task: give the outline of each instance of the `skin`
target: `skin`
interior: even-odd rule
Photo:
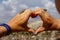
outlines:
[[[48,12],[44,11],[44,9],[40,8],[36,8],[34,12],[36,14],[34,15],[39,15],[41,18],[43,22],[43,23],[42,27],[40,27],[36,30],[35,34],[37,35],[39,33],[43,31],[47,31],[51,30],[49,31],[54,30],[59,30],[60,32],[60,21],[52,17]]]
[[[11,28],[12,30],[12,32],[19,32],[23,31],[30,32],[30,33],[35,31],[27,26],[27,25],[29,17],[32,15],[32,11],[30,9],[26,9],[25,11],[20,14],[18,14],[7,23]],[[4,35],[7,31],[7,30],[4,26],[0,26],[0,36]]]
[[[60,15],[60,0],[55,0],[55,4],[57,9]]]

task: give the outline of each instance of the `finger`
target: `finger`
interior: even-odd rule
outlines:
[[[32,10],[28,9],[26,9],[23,14],[25,20],[28,20],[29,18],[32,14]]]
[[[54,18],[47,12],[43,10],[45,9],[40,8],[36,8],[38,9],[35,9],[35,14],[38,14],[41,18],[43,21],[51,22],[52,20],[52,23]]]
[[[26,9],[24,9],[18,14],[22,14]]]
[[[27,30],[27,32],[34,33],[34,30],[30,28],[30,29]]]
[[[43,27],[41,27],[37,29],[34,34],[36,35],[41,32],[45,30],[45,28]]]
[[[34,14],[30,16],[33,18],[34,18],[38,16],[37,10],[38,12],[39,8],[35,8],[33,13]]]
[[[25,15],[30,16],[32,14],[32,10],[30,9],[26,9],[24,12]]]
[[[31,16],[33,18],[37,17],[38,15],[39,14],[34,14],[34,11]]]
[[[25,31],[29,32],[30,33],[34,33],[34,30],[32,28],[26,27],[25,26]]]
[[[43,21],[45,19],[46,13],[44,10],[45,9],[40,8],[36,8],[34,12],[37,16],[37,13],[41,18]]]
[[[18,14],[18,19],[20,17],[19,21],[20,19],[22,23],[23,23],[27,22],[32,13],[32,10],[28,9],[26,9],[22,14]]]
[[[27,17],[31,16],[32,12],[32,10],[30,9],[26,9],[22,10],[19,14],[22,14],[19,16],[29,16]]]

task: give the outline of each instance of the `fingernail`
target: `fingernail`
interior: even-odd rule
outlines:
[[[26,9],[22,9],[20,13],[19,14],[23,13]]]
[[[44,11],[47,11],[47,9],[44,9]]]

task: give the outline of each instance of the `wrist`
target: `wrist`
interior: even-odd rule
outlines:
[[[15,29],[16,25],[15,24],[8,22],[10,23],[7,23],[10,27],[13,33],[14,31],[15,33],[16,27]]]
[[[26,10],[22,13],[28,16],[30,16],[32,14],[32,10],[28,9]]]
[[[4,26],[0,26],[0,35],[2,33],[6,33],[7,31],[7,30]]]
[[[6,36],[7,30],[4,26],[0,26],[0,37],[4,36],[5,34]]]

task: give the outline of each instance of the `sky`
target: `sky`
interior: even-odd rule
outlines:
[[[0,23],[6,23],[11,20],[14,16],[20,12],[21,12],[22,9],[29,8],[33,10],[35,10],[33,9],[39,7],[42,8],[47,9],[50,15],[52,15],[52,17],[59,18],[60,18],[60,16],[57,11],[55,5],[54,0],[0,0]],[[31,21],[38,20],[40,19],[39,15],[38,17],[33,19],[32,18],[28,19]]]

